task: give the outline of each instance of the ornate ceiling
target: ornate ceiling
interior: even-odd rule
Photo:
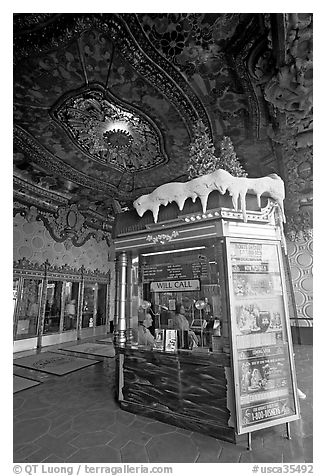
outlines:
[[[279,77],[281,64],[287,65],[289,32],[308,31],[311,27],[311,16],[302,14],[294,25],[281,14],[165,14],[14,14],[14,184],[16,207],[22,204],[52,212],[62,207],[77,206],[79,212],[93,216],[96,223],[103,222],[108,231],[116,212],[130,205],[135,198],[166,182],[187,180],[188,149],[194,123],[201,118],[207,127],[217,149],[224,134],[231,137],[238,157],[250,176],[260,176],[276,171],[287,181],[289,175],[282,149],[281,125],[284,133],[287,111],[273,84],[284,87]],[[301,102],[297,108],[305,111],[301,118],[300,133],[312,130],[306,116],[311,117],[311,105],[306,93],[306,104]],[[297,163],[306,184],[310,159],[306,157]],[[307,43],[297,54],[302,61],[310,47]],[[292,78],[302,66],[295,62],[297,70],[292,73]],[[305,68],[305,80],[310,82]]]

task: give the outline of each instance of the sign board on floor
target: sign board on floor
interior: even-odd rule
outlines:
[[[235,386],[237,433],[240,434],[298,419],[299,413],[290,329],[282,267],[281,250],[277,242],[249,242],[245,240],[228,239],[227,244],[230,297],[231,330],[232,338],[233,370]]]

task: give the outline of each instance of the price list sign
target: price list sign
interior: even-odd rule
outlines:
[[[142,268],[142,275],[144,283],[148,283],[154,281],[168,281],[172,280],[193,279],[199,279],[204,280],[209,278],[208,266],[206,262],[192,262],[194,263],[168,264],[144,265]]]
[[[233,369],[234,376],[237,430],[238,434],[245,433],[294,420],[299,417],[294,369],[292,345],[289,339],[289,326],[282,284],[281,264],[278,243],[252,243],[229,241],[229,263],[228,267],[231,279],[231,331],[232,337]]]

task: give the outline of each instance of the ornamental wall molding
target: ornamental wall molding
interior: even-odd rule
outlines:
[[[159,71],[151,70],[146,70],[146,64],[142,65],[140,73],[149,79],[150,82],[167,95],[172,103],[178,100],[176,105],[181,113],[181,117],[186,119],[186,124],[190,137],[192,129],[194,123],[200,118],[211,133],[211,126],[205,109],[202,103],[190,85],[179,71],[157,51],[144,33],[136,14],[125,13],[123,19],[127,25],[131,25],[133,33],[142,50],[146,52],[146,56],[150,58],[151,63],[159,65]],[[177,87],[173,94],[169,93],[170,82],[161,76],[161,71],[164,71]],[[128,58],[136,68],[138,59],[124,46],[125,54],[128,54]]]
[[[104,273],[98,269],[92,270],[86,269],[83,265],[81,268],[82,275],[85,281],[95,281],[101,278],[101,280],[109,283],[110,285],[111,277],[111,270],[109,270],[105,273]]]
[[[113,193],[119,195],[119,190],[111,184],[98,179],[92,178],[72,167],[49,152],[36,141],[29,133],[19,126],[14,126],[14,145],[29,157],[31,161],[32,161],[39,165],[50,173],[62,177],[77,184],[88,188],[101,190],[108,194]]]
[[[13,193],[14,197],[14,208],[16,211],[21,210],[27,210],[29,218],[30,207],[35,207],[39,210],[45,211],[53,214],[58,212],[59,207],[69,207],[69,198],[62,195],[36,185],[14,176],[14,189]],[[79,207],[79,211],[85,216],[86,223],[90,228],[103,230],[109,232],[112,230],[112,225],[114,221],[114,217],[106,216],[91,208]]]
[[[51,213],[56,213],[58,206],[52,204],[31,196],[24,192],[18,192],[14,190],[13,197],[14,195],[14,215],[21,211],[27,210],[33,207],[40,210],[45,210]]]
[[[25,272],[26,271],[42,273],[44,274],[46,267],[46,265],[45,260],[43,263],[33,262],[29,260],[24,257],[24,258],[20,259],[16,261],[13,261],[13,264],[14,272],[19,271]]]
[[[67,205],[69,199],[51,190],[45,189],[33,183],[27,181],[23,179],[16,175],[14,175],[13,180],[14,189],[14,193],[19,193],[23,194],[27,193],[35,197],[36,199],[39,198],[40,202],[43,202],[52,207],[56,204],[58,206]],[[15,170],[14,174],[17,172]]]
[[[265,86],[264,91],[265,100],[270,103],[274,113],[275,125],[274,130],[270,132],[272,140],[280,146],[286,187],[286,199],[285,203],[288,221],[285,228],[286,235],[291,241],[311,236],[313,224],[312,206],[313,202],[312,190],[313,170],[313,113],[312,92],[313,84],[312,73],[313,69],[312,52],[313,31],[312,26],[312,14],[285,14],[281,16],[284,23],[283,39],[284,47],[284,62],[280,64],[276,73]]]
[[[233,66],[236,72],[247,99],[249,113],[246,117],[246,128],[248,132],[255,141],[260,138],[261,115],[262,114],[253,80],[248,71],[248,61],[250,62],[251,51],[254,47],[256,41],[254,36],[252,33],[257,29],[257,25],[255,23],[255,19],[252,19],[250,24],[246,28],[245,32],[242,34],[250,35],[245,42],[243,42],[242,47],[239,51],[238,45],[231,45],[231,51],[234,50],[230,57]],[[250,117],[250,123],[248,121]]]
[[[66,207],[59,207],[55,213],[40,210],[36,207],[16,202],[14,205],[14,215],[19,214],[23,216],[28,222],[42,221],[44,225],[49,232],[51,236],[56,242],[63,243],[67,251],[73,246],[79,247],[85,244],[90,238],[94,238],[98,244],[103,240],[110,246],[112,241],[111,238],[111,232],[98,228],[92,228],[88,225],[87,220],[84,214],[80,212],[77,205],[73,204]],[[93,226],[96,220],[93,216]],[[97,225],[104,227],[98,221]]]
[[[266,128],[266,122],[268,121],[263,93],[264,86],[271,78],[274,74],[275,70],[275,62],[273,58],[273,54],[265,35],[258,40],[248,43],[237,59],[237,66],[242,72],[241,76],[244,82],[244,86],[249,99],[250,112],[249,117],[252,117],[252,127],[253,135],[256,140],[260,139],[262,134],[261,130]]]
[[[61,266],[51,265],[47,259],[42,263],[33,262],[25,258],[23,258],[13,262],[13,268],[14,274],[26,276],[33,275],[39,277],[45,277],[49,279],[55,278],[81,280],[96,282],[96,281],[110,283],[111,271],[105,273],[97,269],[92,271],[85,268],[83,265],[78,268],[70,266],[66,264]]]

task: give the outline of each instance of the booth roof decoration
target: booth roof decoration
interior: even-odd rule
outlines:
[[[244,221],[247,222],[246,207],[246,196],[247,192],[254,193],[257,197],[257,202],[259,207],[261,207],[261,195],[266,194],[276,201],[281,211],[283,222],[286,221],[284,212],[283,203],[285,196],[284,181],[276,174],[272,174],[264,177],[258,178],[235,177],[225,170],[219,169],[211,173],[201,176],[184,183],[180,182],[174,182],[163,184],[149,194],[143,195],[134,201],[133,204],[140,218],[148,210],[152,211],[155,223],[157,223],[160,204],[165,206],[169,203],[176,202],[180,210],[182,210],[187,199],[191,198],[194,203],[199,196],[202,206],[203,212],[206,213],[207,203],[209,194],[215,190],[224,195],[228,191],[232,199],[232,203],[235,210],[238,210],[238,201],[240,197],[240,206],[243,216]]]

